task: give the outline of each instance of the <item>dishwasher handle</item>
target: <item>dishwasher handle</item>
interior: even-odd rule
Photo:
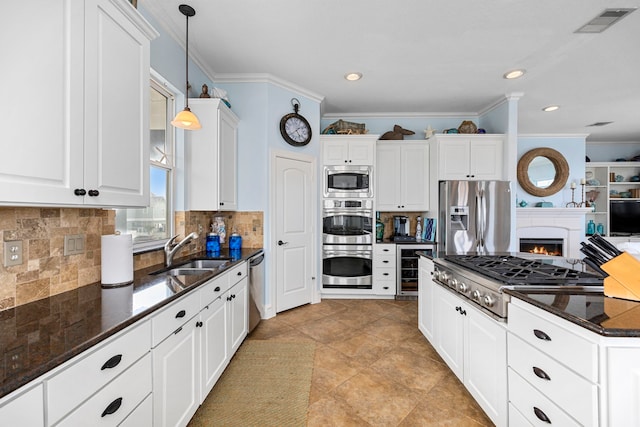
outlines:
[[[255,267],[262,263],[264,260],[264,254],[262,254],[258,256],[254,256],[254,257],[250,259],[249,263],[249,267]]]

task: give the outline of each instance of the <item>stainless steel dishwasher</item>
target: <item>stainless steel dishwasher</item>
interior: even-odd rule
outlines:
[[[261,251],[249,259],[249,325],[249,333],[258,325],[261,319],[261,315],[258,306],[262,306],[264,299],[264,272],[265,268],[263,251]]]

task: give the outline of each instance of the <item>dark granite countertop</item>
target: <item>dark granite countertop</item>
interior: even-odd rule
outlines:
[[[228,250],[222,250],[219,258],[232,258],[226,268],[204,275],[180,276],[180,284],[175,277],[153,273],[163,269],[163,264],[135,271],[133,284],[118,288],[103,288],[99,282],[47,298],[0,312],[0,398],[15,390],[134,323],[208,281],[228,268],[248,259],[262,250],[261,248],[245,248],[238,254],[230,254]],[[196,259],[209,259],[204,252],[175,260],[174,266]],[[122,299],[112,297],[127,291],[131,294],[131,306],[113,303]]]
[[[603,336],[610,337],[640,337],[640,302],[608,297],[603,294],[602,287],[589,287],[585,291],[554,289],[538,289],[530,286],[523,290],[520,286],[513,289],[502,290],[513,297],[518,298],[548,312]]]
[[[436,245],[437,243],[433,241],[420,240],[404,241],[394,241],[393,238],[386,238],[381,241],[376,241],[376,243],[381,244],[398,244],[403,245],[407,244],[409,245],[413,244],[422,245]]]

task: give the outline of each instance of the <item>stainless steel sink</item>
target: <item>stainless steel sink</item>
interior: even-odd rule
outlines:
[[[198,275],[207,274],[215,271],[215,268],[192,268],[186,267],[180,266],[182,267],[172,269],[165,272],[165,274],[173,276],[190,275]]]
[[[229,264],[230,260],[228,259],[205,259],[201,260],[195,260],[185,264],[179,266],[179,269],[191,268],[192,269],[218,269],[224,267]]]

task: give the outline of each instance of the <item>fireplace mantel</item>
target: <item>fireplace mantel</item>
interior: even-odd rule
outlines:
[[[580,247],[580,242],[584,241],[585,237],[585,214],[591,212],[591,208],[543,208],[516,208],[516,234],[518,239],[523,238],[535,237],[560,238],[564,239],[565,245],[563,256],[573,258],[581,258]]]

